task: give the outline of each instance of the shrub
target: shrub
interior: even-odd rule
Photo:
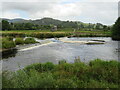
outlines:
[[[16,46],[14,42],[11,40],[6,39],[8,38],[2,38],[2,48],[5,49],[14,48]]]
[[[49,71],[53,69],[54,69],[55,65],[53,63],[49,62],[48,62],[44,64],[39,63],[33,64],[26,67],[25,68],[26,72],[27,71],[33,70],[32,69],[37,71],[40,72]]]
[[[54,65],[54,64],[49,62],[47,63],[42,64],[40,63],[30,65],[26,67],[22,70],[19,70],[11,74],[12,73],[7,74],[3,74],[3,87],[6,88],[118,88],[118,84],[120,81],[119,77],[118,76],[119,71],[118,66],[120,63],[120,62],[116,61],[104,61],[99,59],[95,59],[97,60],[92,61],[91,60],[89,64],[86,64],[82,62],[69,63],[65,63]]]
[[[43,71],[50,71],[54,69],[55,67],[56,66],[52,63],[50,62],[46,62],[48,63],[43,64]]]
[[[56,82],[56,88],[77,88],[77,85],[73,80],[69,79],[58,79]]]
[[[25,40],[25,44],[28,44],[37,43],[34,38],[26,38]]]
[[[30,75],[29,80],[25,80],[29,82],[25,83],[30,87],[27,88],[54,88],[55,84],[55,81],[52,75],[52,73],[43,73],[39,74],[39,73],[35,71],[31,71]]]
[[[90,68],[89,67],[90,71],[89,75],[92,75],[93,79],[94,77],[95,79],[100,81],[101,80],[106,80],[107,82],[114,83],[118,83],[118,78],[119,80],[118,73],[119,73],[118,70],[119,70],[118,67],[118,62],[116,61],[103,61],[98,59],[93,61],[92,61],[89,63],[91,67]]]
[[[5,38],[10,41],[13,41],[13,37],[12,37],[6,36],[8,37],[3,37],[1,38]]]
[[[42,72],[43,71],[43,67],[41,63],[37,63],[29,65],[23,69],[27,72],[30,72],[30,70],[35,70],[39,72]]]
[[[62,64],[66,63],[66,60],[61,60],[57,63]]]
[[[22,38],[16,38],[15,41],[16,45],[24,44],[24,39]]]
[[[55,79],[54,81],[53,77],[51,73],[41,73],[41,74],[34,70],[31,70],[29,74],[29,75],[25,72],[22,70],[17,71],[16,73],[12,73],[12,77],[11,78],[10,75],[6,74],[6,75],[7,76],[3,75],[4,78],[3,79],[4,82],[3,83],[3,88],[53,88],[54,87]],[[9,79],[8,76],[9,76],[10,77]]]

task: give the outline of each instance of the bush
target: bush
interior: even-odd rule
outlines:
[[[56,82],[56,88],[77,88],[77,85],[73,80],[69,79],[58,79]]]
[[[118,74],[119,67],[118,66],[120,63],[120,62],[116,61],[104,61],[99,59],[95,59],[97,60],[91,61],[90,60],[89,64],[86,64],[82,62],[68,63],[64,63],[56,65],[53,65],[55,64],[49,62],[44,64],[39,63],[30,65],[23,69],[24,70],[19,70],[14,73],[4,74],[3,75],[3,87],[6,88],[118,88],[118,84],[120,81]]]
[[[59,64],[63,64],[66,63],[66,60],[61,60],[60,59]]]
[[[52,73],[41,73],[41,74],[37,72],[32,70],[30,74],[30,75],[29,79],[25,80],[29,82],[25,83],[28,87],[26,88],[54,88],[55,81],[52,75]]]
[[[104,80],[111,83],[118,83],[118,78],[119,80],[118,73],[119,73],[118,70],[119,70],[118,67],[118,62],[116,61],[103,61],[98,59],[93,61],[92,61],[88,64],[92,67],[89,68],[90,72],[89,75],[91,75],[91,77],[95,78],[95,79],[100,81],[103,80]]]
[[[43,71],[43,67],[41,63],[37,63],[29,65],[23,69],[27,72],[30,72],[30,70],[35,70],[39,72],[42,72]]]
[[[1,38],[5,38],[10,41],[13,41],[13,37],[12,37],[6,36],[8,37],[3,37]]]
[[[11,40],[6,39],[8,38],[2,38],[2,49],[8,49],[13,48],[17,45]]]
[[[32,44],[37,43],[34,38],[26,38],[25,40],[25,44]]]
[[[16,45],[24,44],[24,39],[22,38],[16,38],[15,41]]]
[[[100,81],[102,82],[95,80],[91,79],[87,82],[83,81],[78,81],[78,88],[118,88],[118,85],[117,85],[113,83],[109,83],[104,81]]]
[[[33,64],[26,67],[25,66],[25,71],[35,70],[39,72],[49,71],[54,69],[55,67],[55,65],[53,64],[54,63],[48,62],[44,64],[39,63]]]
[[[51,73],[41,73],[41,74],[34,70],[31,70],[29,74],[29,75],[22,70],[17,71],[16,73],[12,73],[12,78],[9,74],[11,73],[5,75],[4,73],[3,78],[3,88],[53,88],[54,87],[55,79],[54,81],[53,77]],[[9,79],[8,77],[9,75]]]

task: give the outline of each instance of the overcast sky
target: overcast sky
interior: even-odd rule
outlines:
[[[74,21],[80,21],[90,23],[101,23],[109,25],[113,24],[116,20],[118,16],[118,1],[120,0],[33,0],[0,0],[0,7],[1,11],[0,13],[0,17],[5,18],[13,19],[14,18],[32,19],[40,19],[44,17],[49,17],[65,21],[67,20]]]

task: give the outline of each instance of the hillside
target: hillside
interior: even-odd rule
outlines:
[[[13,23],[17,28],[15,29],[24,29],[22,28],[18,28],[21,27],[27,26],[27,29],[39,29],[37,28],[42,29],[40,28],[39,27],[43,26],[41,27],[48,26],[49,29],[51,25],[52,26],[55,25],[59,28],[72,28],[81,29],[92,30],[96,29],[97,30],[110,30],[111,26],[107,26],[100,23],[93,24],[91,23],[86,23],[79,21],[63,21],[51,18],[46,18],[48,17],[40,19],[32,20],[27,20],[20,18],[10,19],[2,18],[2,20],[5,20],[9,22],[9,23]],[[34,27],[31,28],[28,28],[30,25]]]

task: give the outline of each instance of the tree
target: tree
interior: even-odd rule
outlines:
[[[2,20],[2,30],[10,30],[10,25],[8,21],[4,20]]]
[[[25,30],[32,30],[33,28],[32,29],[33,24],[31,23],[25,23]]]
[[[112,28],[112,39],[115,40],[120,40],[120,16],[116,21]]]

